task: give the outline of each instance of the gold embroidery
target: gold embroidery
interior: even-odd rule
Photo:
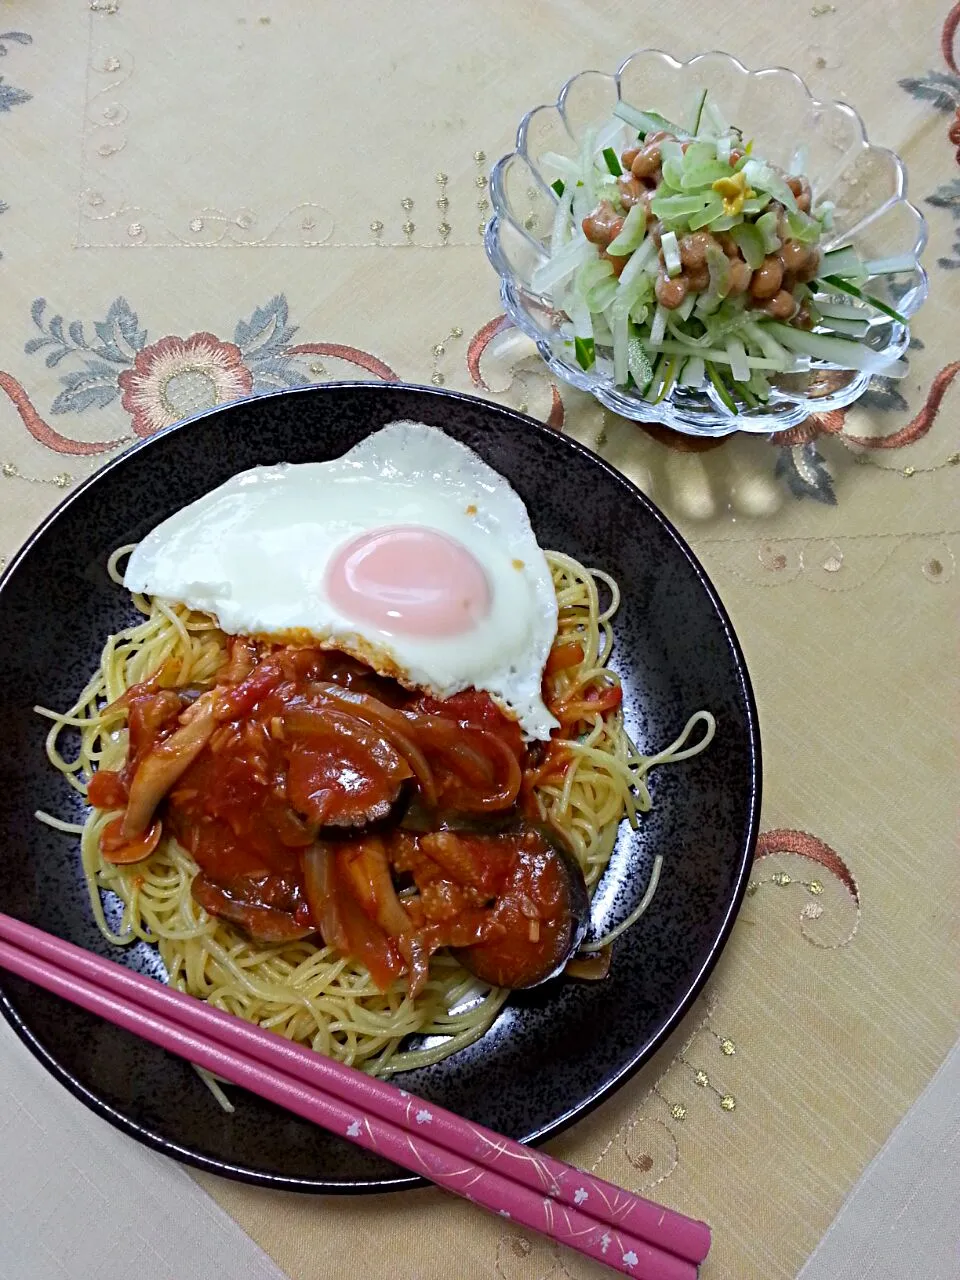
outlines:
[[[0,474],[3,478],[20,480],[34,484],[51,485],[58,488],[65,488],[75,479],[70,473],[62,472],[50,477],[42,477],[29,475],[21,472],[16,464],[5,460],[0,466]]]
[[[463,336],[463,330],[461,326],[454,326],[446,336],[434,344],[432,348],[433,364],[433,369],[430,380],[433,385],[440,386],[445,385],[446,377],[439,366],[448,352],[447,344],[459,339]]]
[[[767,539],[752,551],[753,541],[749,538],[707,538],[699,540],[698,546],[709,546],[720,558],[720,566],[736,578],[755,586],[778,587],[796,581],[814,565],[823,572],[807,574],[807,580],[824,591],[848,591],[861,587],[881,572],[907,545],[918,543],[927,550],[919,566],[928,581],[938,583],[952,579],[956,563],[954,553],[943,539],[958,537],[960,529],[952,528],[920,533],[878,532],[844,535],[842,549],[833,537]],[[750,571],[753,553],[766,573],[760,575]]]
[[[833,852],[829,851],[831,857],[836,858],[839,865],[837,879],[852,899],[855,910],[853,923],[848,933],[837,941],[827,942],[821,940],[806,929],[806,923],[821,920],[825,913],[820,901],[805,903],[798,914],[802,934],[808,942],[822,949],[838,949],[850,944],[858,931],[861,917],[859,888],[855,879]],[[774,871],[769,876],[756,878],[747,886],[747,893],[752,898],[762,887],[770,885],[788,890],[799,887],[814,898],[821,899],[825,893],[826,886],[820,878],[803,879],[784,871]],[[806,856],[786,843],[782,848],[776,845],[767,853],[761,853],[761,857],[802,857]]]

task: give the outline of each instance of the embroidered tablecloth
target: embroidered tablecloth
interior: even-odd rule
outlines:
[[[0,556],[7,557],[58,499],[120,449],[200,407],[281,387],[352,377],[403,379],[478,393],[538,416],[589,445],[642,486],[682,529],[717,584],[744,644],[760,707],[765,755],[764,823],[752,885],[731,941],[703,996],[671,1043],[609,1102],[553,1145],[559,1153],[713,1224],[716,1241],[703,1280],[792,1277],[815,1247],[847,1193],[943,1061],[958,1028],[954,803],[959,444],[957,431],[960,103],[956,32],[960,11],[937,0],[784,4],[784,0],[686,1],[642,9],[627,0],[450,0],[443,4],[316,0],[65,0],[0,2]],[[523,337],[507,327],[481,244],[491,163],[510,147],[518,117],[586,65],[607,69],[644,44],[685,56],[720,46],[752,66],[790,65],[818,95],[855,104],[872,138],[906,159],[912,195],[929,220],[931,297],[916,321],[907,379],[877,383],[855,408],[814,418],[781,438],[733,438],[707,447],[619,419],[550,377]],[[332,1274],[555,1280],[599,1275],[598,1270],[435,1192],[330,1201],[275,1194],[177,1171],[178,1212],[204,1223],[213,1210],[197,1183],[295,1280]],[[68,1232],[46,1233],[63,1178],[98,1179],[100,1121],[85,1115],[68,1133],[69,1159],[44,1166],[30,1139],[0,1146],[0,1208],[20,1222],[21,1251],[0,1256],[0,1276],[79,1276]],[[6,1116],[42,1111],[54,1088],[5,1036],[0,1062]],[[202,1274],[177,1268],[176,1234],[156,1232],[149,1245],[157,1275]],[[168,1211],[173,1191],[156,1164],[136,1166]],[[121,1234],[134,1206],[119,1203],[92,1225]],[[81,1195],[68,1205],[78,1235],[89,1229]]]

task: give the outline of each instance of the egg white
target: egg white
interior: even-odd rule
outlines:
[[[542,670],[557,632],[557,602],[547,561],[536,540],[525,505],[506,480],[471,450],[433,427],[414,422],[394,422],[369,436],[341,457],[329,462],[258,467],[237,475],[158,525],[132,552],[124,578],[126,588],[211,614],[226,633],[305,640],[354,654],[382,672],[443,699],[470,687],[485,691],[516,716],[527,739],[547,739],[557,723],[541,699]],[[451,637],[422,638],[398,635],[365,622],[361,627],[335,609],[324,588],[325,571],[336,551],[359,534],[389,525],[417,525],[444,533],[462,543],[482,565],[490,588],[490,611],[469,632]]]

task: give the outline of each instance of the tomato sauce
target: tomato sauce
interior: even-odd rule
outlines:
[[[441,947],[454,947],[477,976],[497,985],[523,986],[542,979],[561,963],[572,936],[571,861],[521,816],[530,796],[521,786],[531,759],[518,726],[483,693],[471,689],[443,701],[408,691],[349,658],[315,649],[270,646],[237,639],[217,684],[204,689],[160,688],[156,678],[127,692],[129,751],[123,770],[99,772],[91,781],[88,798],[93,806],[124,811],[108,827],[100,846],[107,861],[132,862],[149,855],[164,830],[188,850],[200,869],[192,890],[199,904],[263,941],[281,942],[319,932],[326,943],[366,965],[377,985],[384,988],[404,973],[413,994],[426,982],[429,954]],[[417,831],[404,829],[404,816],[417,808]]]

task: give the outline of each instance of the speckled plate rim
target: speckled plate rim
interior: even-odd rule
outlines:
[[[759,831],[762,785],[762,762],[758,711],[743,651],[727,611],[705,569],[675,526],[631,480],[583,444],[528,416],[484,398],[413,383],[345,380],[314,386],[289,389],[218,405],[163,429],[108,461],[61,501],[14,554],[0,578],[0,591],[44,534],[78,498],[134,455],[150,449],[158,440],[191,427],[194,423],[258,400],[269,401],[333,389],[375,394],[412,393],[492,411],[516,424],[518,429],[561,440],[584,465],[599,470],[621,487],[626,499],[640,506],[676,546],[693,571],[718,618],[731,655],[744,706],[751,761],[748,789],[748,820],[733,891],[707,956],[688,981],[686,993],[656,1031],[618,1071],[551,1121],[525,1135],[520,1141],[536,1145],[556,1136],[596,1108],[636,1073],[658,1050],[678,1026],[705,985],[727,942],[745,895]],[[318,1194],[360,1194],[412,1189],[429,1184],[415,1175],[356,1180],[349,1184],[270,1173],[204,1155],[159,1134],[114,1107],[76,1078],[36,1037],[10,1002],[0,969],[0,1012],[39,1063],[83,1104],[123,1132],[147,1146],[192,1167],[233,1180],[271,1189]]]

